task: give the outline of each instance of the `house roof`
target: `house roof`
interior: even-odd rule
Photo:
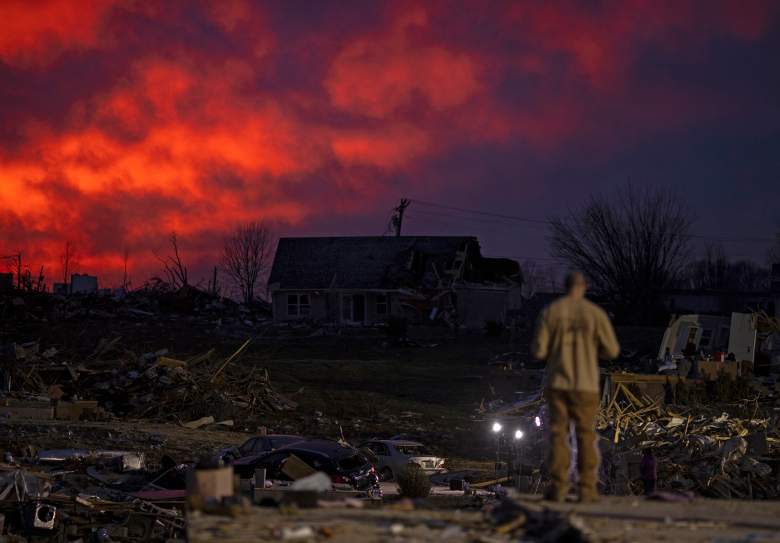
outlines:
[[[424,237],[412,236],[390,237],[377,236],[373,237],[324,237],[280,238],[268,284],[281,290],[312,289],[394,289],[409,286],[419,286],[429,283],[434,286],[437,281],[436,273],[441,274],[452,266],[456,253],[471,244],[479,256],[479,246],[476,238],[469,236],[445,237]]]

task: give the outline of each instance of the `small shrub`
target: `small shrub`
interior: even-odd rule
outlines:
[[[402,471],[396,475],[396,479],[399,486],[401,496],[412,498],[424,498],[429,496],[431,489],[431,483],[429,478],[422,468],[417,464],[409,463]]]

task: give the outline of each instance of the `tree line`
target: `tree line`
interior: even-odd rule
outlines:
[[[770,269],[748,260],[730,261],[720,245],[708,245],[702,258],[692,258],[692,240],[701,237],[691,234],[692,213],[681,197],[670,190],[642,188],[629,185],[608,196],[593,196],[580,208],[562,217],[554,217],[549,221],[551,254],[573,269],[581,271],[588,277],[591,291],[610,305],[620,320],[638,323],[648,323],[656,320],[660,309],[659,304],[662,292],[673,289],[761,291],[769,289]],[[768,262],[780,262],[780,226],[774,244],[768,255]]]

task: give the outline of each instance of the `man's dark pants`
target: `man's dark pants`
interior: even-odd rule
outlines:
[[[571,455],[568,438],[570,421],[574,422],[578,452],[577,456],[579,476],[580,494],[587,496],[597,496],[597,487],[599,460],[599,453],[596,440],[595,424],[600,402],[599,395],[594,392],[575,391],[548,389],[547,394],[550,423],[551,441],[549,464],[554,491],[563,496],[567,493],[569,485],[568,475]]]

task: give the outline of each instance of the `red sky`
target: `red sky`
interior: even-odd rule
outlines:
[[[0,1],[0,221],[0,255],[22,251],[33,270],[44,264],[51,278],[61,275],[59,257],[67,240],[76,246],[79,270],[100,275],[106,285],[117,284],[126,249],[135,286],[158,271],[152,250],[164,248],[169,231],[176,230],[196,276],[215,264],[223,236],[238,222],[263,219],[279,234],[382,234],[391,206],[401,197],[542,218],[573,206],[592,190],[608,191],[628,178],[682,188],[708,231],[718,224],[708,218],[723,205],[746,216],[745,235],[778,219],[766,198],[778,200],[778,5],[774,2],[661,1],[569,2],[221,2],[25,1]],[[513,256],[546,255],[539,231],[506,230],[413,203],[407,233],[475,233],[488,252]]]

